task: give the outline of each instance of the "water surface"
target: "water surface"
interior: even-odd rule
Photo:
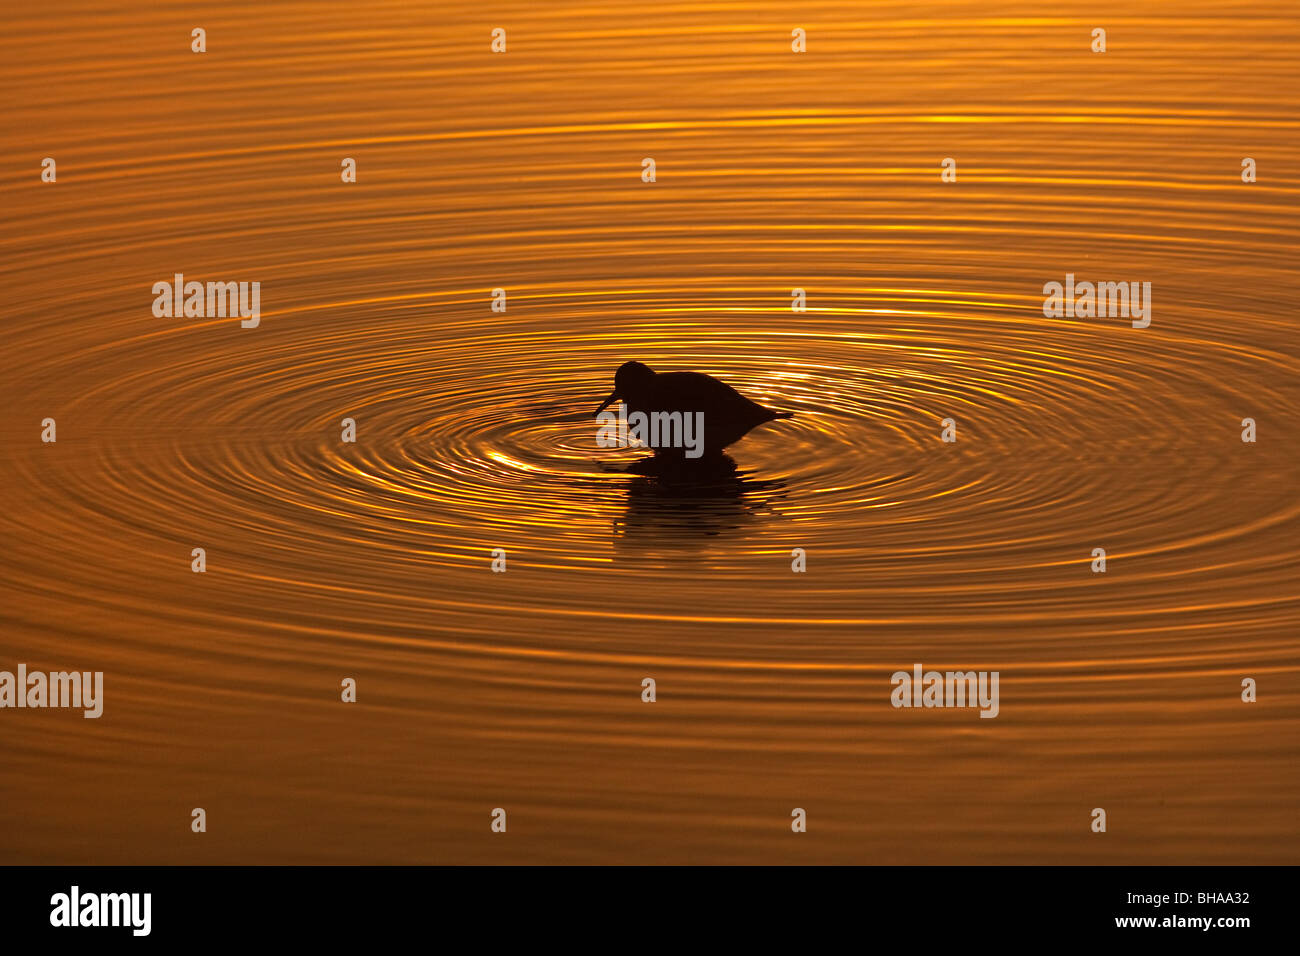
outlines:
[[[74,3],[12,11],[0,45],[7,175],[0,187],[4,352],[0,367],[0,668],[104,670],[105,717],[27,710],[0,713],[0,859],[6,862],[448,862],[1295,863],[1300,710],[1296,297],[1300,25],[1290,4],[1176,4],[1034,4],[680,3],[629,5],[225,3],[181,11]],[[733,448],[735,478],[694,493],[620,471],[639,455],[597,449],[591,413],[630,358],[661,368],[708,371],[796,419],[763,426]],[[1001,712],[892,710],[888,675],[914,665],[1001,672]],[[1065,277],[1152,282],[1152,326],[1138,331],[1121,319],[1044,319],[1041,288]],[[262,322],[153,317],[151,285],[180,272],[196,280],[260,280]],[[493,807],[508,809],[508,834],[488,832]],[[808,810],[809,833],[790,834],[791,808]],[[1110,814],[1105,836],[1088,831],[1094,806]],[[192,27],[208,30],[208,53],[189,52]],[[58,183],[39,182],[43,156],[57,158]],[[358,704],[339,702],[342,678],[358,680]],[[789,52],[793,27],[808,30],[808,54]],[[489,52],[494,26],[508,29],[508,53]],[[340,183],[341,158],[357,159],[358,183]],[[190,833],[191,808],[207,809],[208,833]],[[940,182],[942,158],[958,159],[958,183]],[[1240,182],[1244,156],[1258,160],[1259,183]],[[1089,52],[1095,26],[1108,29],[1108,53]],[[508,573],[491,573],[491,549],[507,549]],[[1241,678],[1258,681],[1259,702],[1240,701]],[[57,419],[57,444],[39,442],[43,418]],[[208,572],[190,572],[193,547],[207,549]],[[959,423],[955,445],[938,440],[944,418]],[[1244,417],[1257,420],[1259,442],[1240,441]],[[641,702],[642,678],[657,680],[658,702]],[[794,287],[807,290],[808,312],[790,312]],[[657,160],[657,183],[641,182],[642,158]],[[807,551],[807,573],[791,573],[792,549]]]

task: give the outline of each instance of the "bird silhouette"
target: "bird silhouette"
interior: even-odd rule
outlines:
[[[785,499],[785,482],[779,479],[758,479],[741,472],[732,458],[725,453],[691,465],[674,467],[661,456],[647,456],[618,470],[634,478],[626,487],[626,510],[613,520],[614,543],[642,556],[691,548],[702,538],[726,536],[761,518],[773,519],[780,516],[776,506]]]
[[[793,412],[778,412],[753,402],[728,385],[711,376],[696,372],[675,372],[657,373],[643,363],[629,360],[616,370],[613,391],[595,412],[596,416],[618,400],[626,405],[629,418],[637,411],[647,416],[657,413],[703,414],[703,457],[707,460],[716,459],[725,447],[735,442],[757,426],[774,420],[793,418]],[[649,443],[657,455],[665,455],[675,459],[685,457],[684,449],[669,445],[660,433],[657,447],[652,439]]]

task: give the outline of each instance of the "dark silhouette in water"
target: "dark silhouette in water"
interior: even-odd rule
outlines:
[[[720,454],[686,467],[661,455],[642,458],[617,471],[635,478],[627,489],[627,511],[613,523],[616,541],[635,546],[640,554],[648,547],[673,550],[688,546],[697,538],[727,535],[762,517],[774,518],[773,504],[784,497],[785,482],[750,478],[739,471],[734,460],[726,454]]]
[[[613,391],[595,412],[596,416],[613,403],[620,400],[627,406],[628,416],[640,412],[648,417],[655,413],[681,413],[683,418],[700,412],[703,416],[703,459],[715,461],[724,448],[738,440],[758,425],[775,420],[792,418],[794,413],[773,411],[746,398],[730,386],[708,375],[695,372],[677,372],[657,373],[639,361],[627,361],[616,371]],[[659,445],[650,444],[656,454],[690,463],[697,460],[687,456],[683,448],[669,446],[661,434]]]

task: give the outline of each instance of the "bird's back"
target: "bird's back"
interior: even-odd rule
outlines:
[[[771,412],[740,394],[737,390],[715,378],[699,372],[667,372],[656,374],[649,399],[655,410],[702,412],[708,417],[716,417],[722,420],[748,421],[755,425],[773,418]]]
[[[756,426],[779,417],[790,417],[773,412],[741,395],[736,389],[706,374],[694,372],[669,372],[656,374],[651,387],[639,400],[629,401],[629,409],[633,411],[693,414],[702,412],[706,446],[709,453],[717,453],[743,436]]]

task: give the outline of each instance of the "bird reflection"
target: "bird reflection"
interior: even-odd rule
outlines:
[[[629,543],[681,544],[738,530],[760,518],[773,515],[771,504],[784,497],[785,482],[774,479],[756,479],[744,475],[730,456],[721,453],[693,463],[658,455],[637,460],[620,471],[636,476],[627,489],[627,505],[624,514],[613,522],[616,540]]]

